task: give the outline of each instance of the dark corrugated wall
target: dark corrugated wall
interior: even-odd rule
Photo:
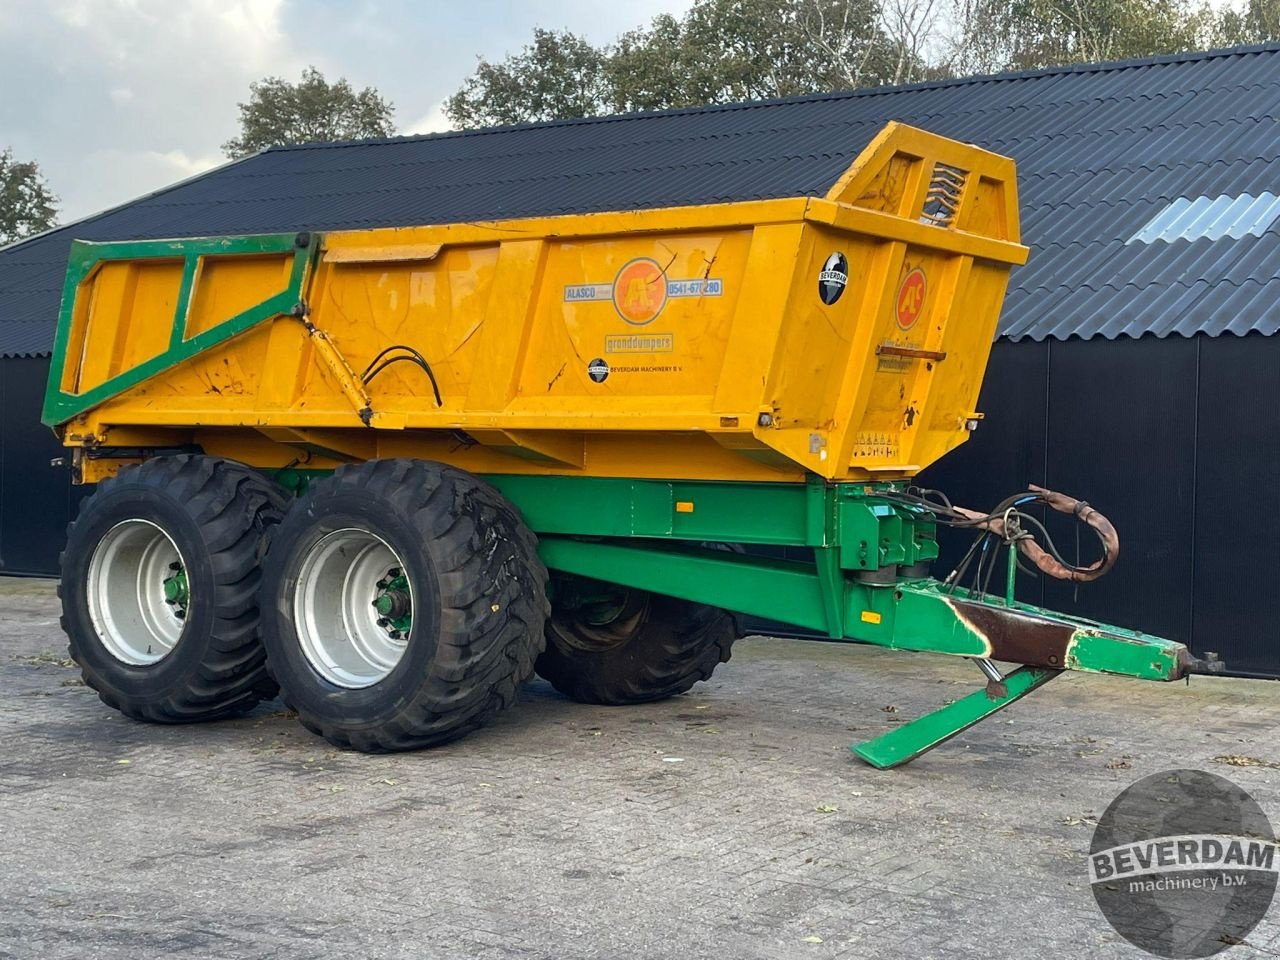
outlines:
[[[55,575],[67,525],[86,490],[71,487],[69,471],[50,467],[50,460],[64,452],[50,430],[39,422],[49,364],[48,358],[0,358],[0,485],[0,574]]]
[[[1200,351],[1198,440],[1196,445],[1195,550],[1192,569],[1194,587],[1191,617],[1193,639],[1204,649],[1220,649],[1230,665],[1244,672],[1280,677],[1280,514],[1270,500],[1280,488],[1280,337],[1203,338]]]
[[[1216,337],[1000,342],[995,345],[979,407],[987,416],[972,441],[923,474],[920,482],[946,491],[955,502],[982,509],[1032,481],[1086,499],[1112,519],[1120,532],[1122,551],[1117,567],[1103,580],[1080,586],[1019,576],[1021,599],[1189,643],[1195,652],[1217,651],[1233,673],[1280,678],[1280,563],[1280,514],[1266,503],[1280,481],[1280,337]],[[943,576],[970,539],[947,531],[938,574]],[[1050,528],[1065,556],[1072,558],[1077,546],[1072,525],[1053,517]],[[1079,547],[1087,559],[1094,545],[1086,535]]]

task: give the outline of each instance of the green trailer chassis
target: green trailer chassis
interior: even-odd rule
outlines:
[[[1010,550],[1001,594],[976,594],[927,577],[928,564],[939,556],[932,513],[892,498],[903,489],[898,484],[748,483],[497,475],[485,477],[515,505],[539,537],[541,557],[554,573],[664,594],[793,625],[833,640],[972,658],[982,669],[988,683],[975,693],[852,749],[859,757],[881,769],[909,761],[1038,688],[1065,669],[1166,682],[1221,668],[1195,659],[1183,644],[1017,602],[1013,598],[1015,567]],[[772,559],[725,549],[725,545],[801,547],[812,551],[812,561]],[[301,488],[308,478],[301,471],[285,471],[278,478],[287,485]],[[992,661],[1020,665],[1005,676]]]

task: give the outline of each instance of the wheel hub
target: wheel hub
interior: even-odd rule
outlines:
[[[169,569],[175,572],[162,580],[162,587],[165,601],[173,610],[175,616],[179,619],[186,619],[189,596],[189,589],[186,573],[180,562],[169,563]]]
[[[404,657],[412,626],[413,590],[400,557],[384,539],[364,529],[346,528],[326,533],[308,549],[299,568],[298,587],[294,597],[294,620],[303,654],[320,676],[337,686],[355,690],[373,685],[388,677]]]
[[[377,582],[376,587],[377,592],[372,604],[379,616],[377,622],[394,640],[408,634],[412,624],[412,604],[408,581],[399,568],[393,567],[388,571],[386,576]]]
[[[649,593],[615,585],[574,579],[557,583],[556,606],[551,622],[552,628],[570,646],[584,650],[602,650],[622,644],[631,639],[646,621],[649,607]]]
[[[118,660],[134,666],[150,666],[167,656],[179,642],[191,600],[184,562],[173,540],[157,525],[148,520],[132,519],[120,522],[107,531],[94,549],[87,575],[86,596],[91,622],[107,651]]]

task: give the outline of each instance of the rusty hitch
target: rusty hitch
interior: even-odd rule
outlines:
[[[1216,675],[1221,675],[1226,672],[1227,666],[1219,657],[1217,653],[1207,651],[1203,658],[1196,657],[1188,651],[1185,657],[1185,674]]]

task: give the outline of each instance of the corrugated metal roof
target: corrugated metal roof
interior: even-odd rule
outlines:
[[[1014,273],[1000,328],[1010,338],[1280,332],[1280,224],[1265,215],[1280,188],[1280,45],[766,102],[511,127],[465,133],[272,149],[0,252],[0,355],[37,355],[49,351],[69,241],[392,226],[821,194],[885,122],[895,119],[1011,155],[1019,165],[1024,237],[1033,249],[1030,263]],[[1179,226],[1176,242],[1127,242]]]

